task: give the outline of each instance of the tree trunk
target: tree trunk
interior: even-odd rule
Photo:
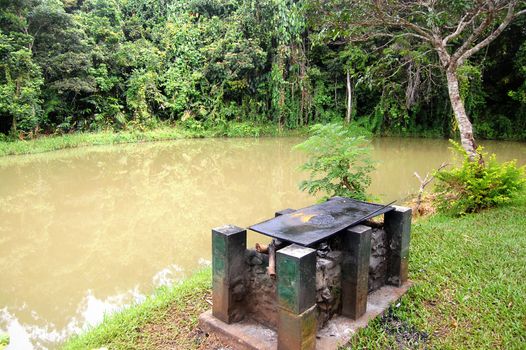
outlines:
[[[17,121],[15,116],[13,115],[12,119],[11,130],[14,135],[16,135],[17,129]]]
[[[20,95],[21,91],[21,89],[20,79],[19,77],[16,81],[15,90],[15,97],[17,101]],[[13,115],[12,120],[12,130],[13,135],[16,135],[17,131],[17,120],[15,115]]]
[[[338,105],[337,96],[337,79],[335,79],[334,86],[334,105],[336,109]]]
[[[446,71],[446,75],[448,87],[448,91],[452,107],[459,129],[462,147],[465,149],[468,154],[470,160],[473,161],[477,158],[477,154],[476,150],[477,146],[474,139],[472,125],[467,116],[464,105],[460,95],[458,79],[456,72],[456,68],[448,68]]]
[[[349,124],[351,119],[352,105],[352,90],[351,86],[350,73],[348,69],[347,72],[346,80],[347,86],[347,111],[345,120],[347,124]]]

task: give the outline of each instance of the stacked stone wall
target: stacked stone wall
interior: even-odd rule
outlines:
[[[273,329],[277,328],[277,309],[276,286],[276,281],[268,275],[267,271],[268,263],[268,255],[260,253],[251,249],[247,249],[245,256],[245,261],[247,266],[246,283],[248,287],[246,298],[246,307],[249,317],[262,324]]]
[[[316,291],[318,315],[318,328],[322,328],[333,315],[339,313],[341,304],[341,273],[342,251],[331,251],[325,254],[320,254],[324,256],[322,257],[318,254],[316,265]]]
[[[245,284],[246,288],[245,299],[246,315],[256,321],[272,329],[276,329],[278,320],[276,290],[276,280],[270,277],[267,272],[268,262],[268,255],[260,253],[252,249],[247,249],[245,253]],[[316,297],[318,328],[322,328],[330,318],[341,312],[341,277],[343,254],[341,250],[341,240],[336,237],[328,242],[321,243],[317,246],[316,271]],[[369,268],[369,293],[385,285],[389,250],[386,232],[381,228],[372,228],[371,253]]]
[[[371,236],[371,253],[369,267],[369,279],[368,286],[369,292],[376,290],[385,285],[386,279],[388,259],[389,249],[389,245],[386,233],[383,228],[373,228]]]

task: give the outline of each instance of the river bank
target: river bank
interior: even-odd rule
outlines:
[[[414,281],[414,287],[382,318],[374,321],[348,345],[352,348],[418,348],[424,345],[429,348],[504,349],[519,349],[526,341],[526,329],[522,319],[526,313],[526,287],[521,281],[526,272],[523,258],[526,254],[526,236],[523,231],[526,224],[526,194],[523,194],[509,205],[477,214],[456,218],[438,215],[417,220],[413,226],[410,262],[410,279]],[[198,272],[180,284],[159,290],[142,303],[105,318],[103,323],[81,335],[72,338],[64,345],[64,349],[79,349],[105,347],[112,349],[164,349],[168,348],[203,349],[213,347],[215,340],[201,333],[196,323],[199,314],[210,307],[211,273],[209,268]]]
[[[201,122],[188,123],[162,124],[152,129],[106,130],[95,132],[77,132],[64,134],[42,135],[34,138],[22,139],[6,137],[0,134],[0,151],[0,157],[11,155],[33,154],[66,149],[91,146],[176,140],[183,139],[235,137],[241,138],[258,137],[280,137],[303,136],[308,134],[308,126],[291,129],[285,128],[273,123],[260,124],[249,122],[232,122],[211,126],[206,126]],[[443,135],[435,131],[399,132],[388,130],[374,136],[383,137],[445,139]],[[503,139],[500,141],[523,141],[513,138]]]
[[[274,124],[259,124],[240,122],[231,122],[219,126],[205,127],[197,123],[186,125],[175,124],[171,125],[165,125],[152,129],[141,130],[117,131],[83,132],[42,136],[32,139],[0,140],[0,156],[28,154],[33,154],[72,148],[89,146],[161,141],[196,138],[231,137],[294,136],[307,134],[307,128],[287,129]]]

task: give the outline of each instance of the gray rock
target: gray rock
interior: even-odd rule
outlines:
[[[317,267],[317,269],[322,269],[320,270],[326,271],[331,268],[334,267],[334,262],[330,260],[322,258],[318,258],[316,263]]]
[[[332,295],[330,289],[326,287],[322,290],[321,295],[323,299],[329,302],[332,301]]]
[[[263,264],[263,260],[257,255],[256,255],[251,258],[250,263],[253,265],[261,265]]]
[[[340,251],[332,251],[327,254],[327,258],[332,260],[336,262],[336,263],[340,263],[342,259],[342,252]]]
[[[235,285],[232,291],[232,293],[234,300],[239,301],[241,301],[244,297],[246,293],[246,289],[243,283],[239,283]]]

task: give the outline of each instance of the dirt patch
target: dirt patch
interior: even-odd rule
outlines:
[[[211,334],[204,333],[201,329],[197,328],[194,333],[193,337],[199,345],[198,350],[233,350],[232,348],[223,344],[215,335]]]
[[[406,199],[404,205],[409,206],[412,210],[413,217],[417,218],[430,216],[436,213],[437,209],[435,205],[436,195],[432,194],[425,193],[422,197],[419,205],[418,205],[416,196],[413,196]]]
[[[389,311],[382,317],[381,324],[386,333],[394,337],[398,346],[398,349],[427,349],[427,344],[429,336],[426,332],[420,331],[413,326],[402,320],[394,314],[390,308]]]
[[[225,346],[213,335],[209,335],[200,330],[197,320],[197,316],[206,310],[210,308],[211,293],[208,292],[198,297],[192,295],[191,300],[186,300],[184,308],[176,303],[168,309],[159,317],[143,326],[139,331],[141,335],[137,341],[137,349],[152,349],[163,350],[167,349],[184,350],[190,349],[201,350],[232,350]]]

